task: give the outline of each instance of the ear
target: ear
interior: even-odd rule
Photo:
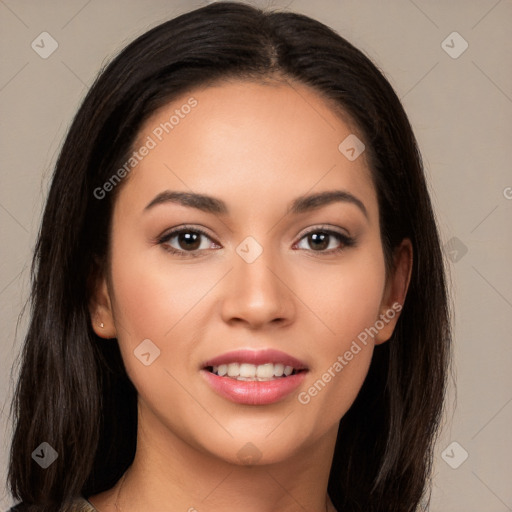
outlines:
[[[395,328],[403,306],[409,285],[412,272],[413,260],[413,251],[410,239],[404,239],[401,243],[399,247],[395,249],[393,256],[393,266],[387,279],[379,314],[378,320],[384,325],[373,338],[376,345],[383,343],[389,340]]]
[[[99,337],[107,339],[116,338],[117,336],[112,310],[111,299],[107,280],[103,272],[95,272],[90,280],[90,290],[89,309],[92,326],[94,331]]]

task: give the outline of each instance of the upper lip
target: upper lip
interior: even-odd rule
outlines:
[[[260,365],[268,363],[279,364],[286,366],[290,366],[297,370],[307,370],[307,364],[290,355],[281,351],[273,349],[254,350],[244,349],[238,349],[238,350],[227,352],[204,362],[202,368],[213,366],[218,366],[222,364],[239,363],[246,363],[256,365]]]

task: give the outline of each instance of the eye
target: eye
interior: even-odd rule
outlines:
[[[196,227],[180,227],[182,228],[172,230],[166,233],[158,239],[157,243],[163,246],[164,249],[179,256],[190,257],[199,256],[198,252],[211,249],[212,243],[217,248],[221,247],[213,241],[206,232]]]
[[[314,252],[325,253],[329,254],[341,251],[347,247],[355,245],[355,239],[347,235],[333,230],[317,228],[303,235],[297,245],[298,248],[308,250]]]
[[[222,247],[212,240],[210,236],[200,228],[183,226],[179,228],[175,228],[158,238],[157,243],[163,247],[167,251],[178,256],[185,257],[194,257],[199,256],[206,250],[220,248]],[[331,229],[320,228],[316,228],[303,235],[295,247],[309,251],[324,254],[337,253],[348,247],[355,245],[355,239],[349,236]]]

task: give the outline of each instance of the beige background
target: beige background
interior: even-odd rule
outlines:
[[[512,0],[430,1],[284,0],[251,2],[260,6],[272,5],[308,14],[331,26],[370,56],[391,81],[409,114],[423,154],[452,277],[456,320],[454,377],[457,383],[457,395],[452,386],[444,430],[436,448],[433,502],[430,509],[435,512],[497,512],[512,511],[512,371],[512,274],[509,269],[512,259]],[[23,318],[16,333],[16,320],[27,297],[30,260],[50,173],[70,120],[102,64],[139,34],[161,22],[205,3],[200,1],[134,0],[13,1],[0,0],[0,120],[1,165],[0,172],[0,346],[2,351],[0,378],[0,479],[5,479],[10,433],[7,417],[13,382],[9,374],[27,326]],[[60,46],[51,56],[43,60],[30,46],[43,30],[51,34]],[[441,44],[455,30],[470,46],[457,58],[450,57]],[[0,510],[13,503],[0,483]],[[451,37],[446,42],[454,53],[462,49],[463,40]],[[455,470],[444,461],[442,454],[453,465],[460,461],[465,449],[470,456]],[[460,446],[448,447],[455,440]]]

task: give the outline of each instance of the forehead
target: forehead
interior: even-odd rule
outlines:
[[[160,109],[143,124],[133,148],[136,152],[144,146],[151,147],[130,172],[125,195],[130,194],[132,201],[142,197],[149,200],[156,194],[168,188],[214,194],[224,198],[227,203],[238,200],[239,204],[267,203],[285,196],[294,197],[308,192],[341,187],[372,201],[376,198],[365,152],[355,159],[347,159],[346,143],[363,139],[357,127],[346,118],[342,118],[317,92],[302,84],[272,81],[265,83],[242,81],[230,81],[207,87],[195,89],[181,96]]]

